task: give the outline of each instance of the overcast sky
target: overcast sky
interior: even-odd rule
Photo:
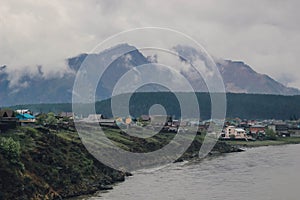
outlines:
[[[63,68],[65,59],[93,49],[97,44],[113,34],[129,29],[148,26],[156,26],[174,29],[186,33],[202,44],[211,55],[222,58],[236,60],[242,60],[258,72],[267,74],[287,85],[300,88],[299,68],[300,38],[300,28],[299,24],[300,14],[300,1],[296,0],[247,0],[192,0],[188,1],[180,0],[167,1],[157,0],[146,1],[136,0],[123,1],[119,0],[53,0],[49,1],[35,0],[1,0],[0,7],[0,65],[7,65],[10,70],[17,69],[36,69],[36,65],[43,65],[45,71],[51,71]]]

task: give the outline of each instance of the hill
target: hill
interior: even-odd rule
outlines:
[[[265,95],[261,94],[241,94],[227,93],[227,112],[226,116],[231,118],[238,117],[245,119],[283,119],[300,118],[300,96]],[[149,108],[155,104],[160,104],[164,106],[169,115],[181,116],[179,105],[174,94],[167,92],[156,92],[154,93],[147,92],[143,93],[134,93],[130,100],[130,114],[137,117],[143,114],[148,114]],[[28,108],[36,112],[56,112],[58,113],[63,111],[68,112],[72,112],[72,105],[68,103],[63,104],[32,104],[15,106],[11,107],[15,109],[20,108]],[[203,119],[210,119],[210,110],[211,106],[209,94],[207,93],[197,93],[201,117]],[[112,117],[111,106],[111,99],[105,99],[107,100],[100,101],[96,103],[96,111],[108,117]],[[120,106],[127,106],[123,104],[127,94],[117,96],[113,97],[116,101],[120,102]],[[184,96],[184,98],[189,98],[190,93],[178,93],[178,95]],[[194,117],[194,108],[190,107],[190,117]],[[82,108],[85,112],[87,116],[91,111],[85,109],[85,105],[82,105]]]

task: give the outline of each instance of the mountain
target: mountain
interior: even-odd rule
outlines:
[[[49,103],[57,103],[72,102],[72,94],[73,86],[76,75],[76,73],[85,59],[89,56],[89,58],[94,58],[98,61],[94,64],[99,66],[99,62],[104,62],[111,59],[120,52],[125,51],[129,51],[129,53],[114,60],[102,76],[105,77],[101,79],[97,89],[96,98],[101,99],[109,98],[111,96],[113,88],[118,79],[132,67],[150,62],[137,50],[132,46],[125,44],[121,44],[112,48],[99,53],[100,54],[83,54],[66,60],[69,65],[69,70],[61,74],[58,73],[56,76],[46,77],[41,73],[42,69],[37,69],[37,73],[33,74],[24,73],[24,74],[20,79],[18,85],[11,86],[10,81],[10,77],[6,66],[0,67],[0,106],[4,106],[22,104]]]
[[[33,75],[31,74],[24,74],[19,81],[18,85],[11,86],[9,73],[7,71],[7,67],[5,67],[0,69],[0,105],[3,106],[19,104],[30,103],[39,103],[62,102],[70,102],[72,94],[72,87],[74,80],[74,74],[70,73],[66,73],[62,75],[57,75],[50,78],[46,78],[41,74],[38,73]]]
[[[99,81],[96,93],[96,99],[99,100],[111,97],[113,89],[119,79],[127,72],[134,67],[137,67],[144,64],[150,64],[157,59],[150,57],[146,57],[138,50],[134,47],[127,44],[121,44],[96,54],[82,54],[66,60],[70,68],[64,72],[58,73],[49,77],[44,75],[41,67],[38,67],[35,74],[23,73],[18,84],[11,84],[11,75],[7,70],[9,66],[4,66],[0,67],[0,105],[2,106],[21,104],[48,103],[60,103],[71,102],[72,96],[73,85],[77,72],[86,59],[90,60],[95,67],[104,67],[104,63],[111,63]],[[286,87],[268,76],[256,72],[249,66],[242,62],[218,59],[216,62],[218,68],[223,78],[225,87],[227,92],[240,93],[278,94],[283,95],[299,95],[300,93],[298,89]],[[186,57],[193,56],[197,53],[202,60],[200,53],[186,46],[178,46],[174,49],[180,53],[184,53]],[[156,85],[147,85],[142,91],[152,92],[164,90]],[[201,85],[205,85],[201,79],[192,79],[193,82]],[[193,72],[182,71],[181,73],[192,77]],[[129,52],[124,55],[119,56],[123,51]],[[205,93],[205,90],[200,91]],[[88,90],[90,88],[86,86]]]
[[[239,61],[224,60],[224,61],[216,63],[224,81],[225,87],[227,91],[235,93],[245,93],[268,94],[292,95],[300,94],[298,89],[287,87],[280,83],[276,81],[267,75],[258,73],[254,71],[251,67],[247,65],[243,62]]]
[[[277,81],[273,79],[267,75],[258,73],[253,70],[250,66],[241,61],[235,61],[220,59],[216,59],[214,60],[221,75],[222,76],[226,92],[237,93],[260,94],[290,95],[300,95],[300,90],[295,88],[287,87]],[[196,57],[203,60],[205,59],[203,55],[192,48],[187,46],[178,45],[174,48],[179,54],[191,60]],[[197,78],[196,82],[200,81]],[[185,74],[188,76],[190,74]]]

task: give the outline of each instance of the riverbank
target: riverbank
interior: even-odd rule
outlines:
[[[196,200],[203,199],[214,199],[231,200],[235,199],[248,200],[261,200],[270,199],[274,200],[291,199],[295,200],[299,199],[300,191],[297,189],[299,184],[300,176],[298,172],[300,164],[300,144],[295,145],[287,145],[252,148],[248,149],[242,153],[224,154],[218,156],[208,157],[205,159],[173,164],[161,168],[157,168],[150,170],[142,170],[134,173],[134,177],[130,177],[123,183],[117,184],[112,191],[104,192],[100,192],[90,197],[82,197],[75,200],[132,200],[173,199],[177,200],[182,199]]]
[[[124,181],[126,175],[130,175],[129,173],[118,171],[104,165],[97,160],[86,150],[76,132],[61,130],[54,130],[43,127],[38,127],[34,128],[28,127],[20,127],[0,135],[0,199],[10,200],[11,199],[62,199],[87,194],[91,194],[97,191],[111,189],[111,185],[117,182]]]
[[[108,167],[97,160],[88,152],[80,139],[78,133],[70,130],[52,129],[40,126],[35,128],[29,127],[20,127],[5,133],[1,133],[0,138],[0,199],[57,199],[68,198],[88,194],[92,194],[100,190],[112,189],[113,184],[124,181],[126,176],[131,176],[130,172],[120,171]],[[150,138],[144,139],[130,136],[118,129],[104,128],[106,137],[113,141],[114,144],[127,151],[134,152],[151,152],[162,148],[174,138],[175,134],[166,132],[158,134]],[[242,147],[253,147],[273,145],[293,144],[300,143],[300,138],[279,138],[275,141],[257,141],[253,142],[231,141],[218,141],[211,152],[219,154],[225,153],[240,152]],[[190,146],[186,151],[176,162],[197,158],[200,149],[204,139],[204,135],[197,135]]]
[[[41,126],[35,127],[22,127],[0,134],[0,199],[57,199],[68,198],[88,194],[92,194],[97,191],[102,190],[112,189],[112,184],[119,182],[124,181],[126,176],[132,175],[130,173],[113,169],[106,166],[93,157],[86,149],[82,143],[77,132],[59,129],[52,129]],[[125,150],[133,152],[151,152],[161,148],[170,142],[174,137],[175,133],[160,133],[151,138],[144,139],[130,136],[118,129],[104,128],[106,137],[113,141],[116,145]],[[178,161],[191,159],[197,156],[203,141],[203,136],[197,135],[193,143]],[[218,142],[213,150],[222,153],[234,152],[239,151],[239,149],[223,142]]]
[[[272,146],[279,145],[296,144],[300,144],[300,137],[279,137],[275,140],[265,140],[259,141],[261,140],[251,141],[225,141],[230,145],[231,145],[235,146],[239,148],[252,148],[264,146]]]
[[[277,138],[277,140],[251,141],[218,141],[212,151],[208,156],[215,159],[207,159],[210,160],[214,160],[221,157],[220,155],[224,154],[244,151],[243,148],[252,148],[266,146],[286,145],[289,144],[300,144],[300,138]],[[181,158],[180,158],[175,162],[180,162],[189,160],[193,160],[197,163],[198,162],[207,162],[207,160],[198,160],[198,154],[202,144],[204,136],[197,135],[194,141],[188,150],[184,154]],[[88,199],[95,195],[88,195],[89,196],[78,197],[71,200]],[[99,191],[95,196],[106,194],[109,194],[110,192],[106,193]],[[145,175],[145,178],[152,175],[152,173]],[[116,196],[118,196],[119,189],[117,189]],[[125,186],[125,188],[130,188],[130,186]],[[113,196],[114,192],[113,190],[111,196]],[[169,138],[171,135],[166,134]],[[190,172],[186,172],[186,174],[190,174]],[[133,179],[134,179],[136,174],[135,173]],[[126,195],[128,192],[126,189]],[[213,166],[218,166],[217,164]],[[176,169],[172,171],[177,171]],[[190,185],[188,187],[190,190]],[[142,192],[138,192],[139,194]],[[104,195],[109,196],[111,195]],[[222,171],[222,169],[219,170]],[[137,175],[140,176],[140,174]],[[133,193],[136,194],[136,192]],[[178,165],[173,165],[176,166]],[[180,175],[183,176],[185,175]]]

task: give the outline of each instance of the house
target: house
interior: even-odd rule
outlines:
[[[230,126],[237,126],[243,121],[241,119],[237,118],[233,119],[228,119],[227,121],[227,125]]]
[[[241,128],[237,128],[234,126],[227,126],[225,129],[224,133],[222,135],[221,133],[221,138],[226,139],[232,139],[243,140],[247,140],[248,138],[245,130]]]
[[[273,124],[272,124],[268,126],[268,128],[273,130],[276,134],[280,136],[284,136],[285,138],[285,136],[289,137],[290,135],[290,134],[288,130],[288,125],[286,123],[282,122],[278,122]]]
[[[252,125],[254,126],[250,126],[249,130],[250,134],[254,134],[258,135],[260,133],[265,133],[266,127],[262,125]]]
[[[128,125],[132,123],[133,121],[132,117],[128,116],[130,117],[128,117],[125,119],[125,123]]]
[[[85,119],[85,121],[90,122],[98,122],[102,119],[104,119],[104,116],[101,114],[89,114],[88,118]]]
[[[151,119],[149,115],[141,115],[141,118],[140,116],[141,121],[146,121],[144,122],[149,121],[151,120]]]
[[[22,126],[23,126],[35,123],[36,120],[34,116],[30,114],[26,113],[22,114],[18,113],[16,117],[17,118],[18,118]]]
[[[73,119],[74,117],[74,113],[72,112],[61,112],[59,115],[60,118],[66,118]]]
[[[163,115],[152,115],[151,118],[151,125],[158,126],[168,126],[168,124],[171,125],[172,123],[172,118],[171,116]]]
[[[35,117],[33,115],[26,113],[24,114],[17,114],[16,118],[17,117],[20,121],[35,121]]]
[[[180,124],[181,128],[182,127],[190,126],[190,122],[186,121],[181,121]]]
[[[112,119],[100,119],[99,122],[100,126],[106,126],[113,127],[117,127],[117,125],[116,120]]]
[[[203,133],[207,132],[208,128],[209,127],[203,124],[200,124],[198,127],[198,131],[199,133]]]
[[[0,110],[0,118],[8,118],[6,119],[10,118],[14,118],[15,116],[15,114],[13,110]]]
[[[293,137],[300,137],[300,128],[298,126],[294,127],[289,128],[289,130],[288,130],[292,138]]]
[[[132,124],[137,121],[136,120],[134,117],[129,116],[125,118],[125,124],[130,125],[128,124]]]
[[[15,111],[19,114],[28,114],[33,115],[33,113],[28,109],[19,109]]]
[[[15,114],[13,110],[0,110],[0,132],[4,132],[10,129],[16,128],[19,124],[19,122],[18,118],[15,117]]]
[[[177,132],[178,131],[178,127],[176,126],[172,126],[168,128],[168,132]]]
[[[181,124],[182,123],[178,120],[173,120],[172,122],[172,126],[177,127],[179,127]]]
[[[210,123],[203,122],[199,122],[198,127],[198,131],[199,133],[203,133],[207,132],[208,128],[210,124]]]
[[[237,126],[243,129],[248,129],[250,125],[249,125],[248,121],[244,121],[240,122],[241,123]]]

